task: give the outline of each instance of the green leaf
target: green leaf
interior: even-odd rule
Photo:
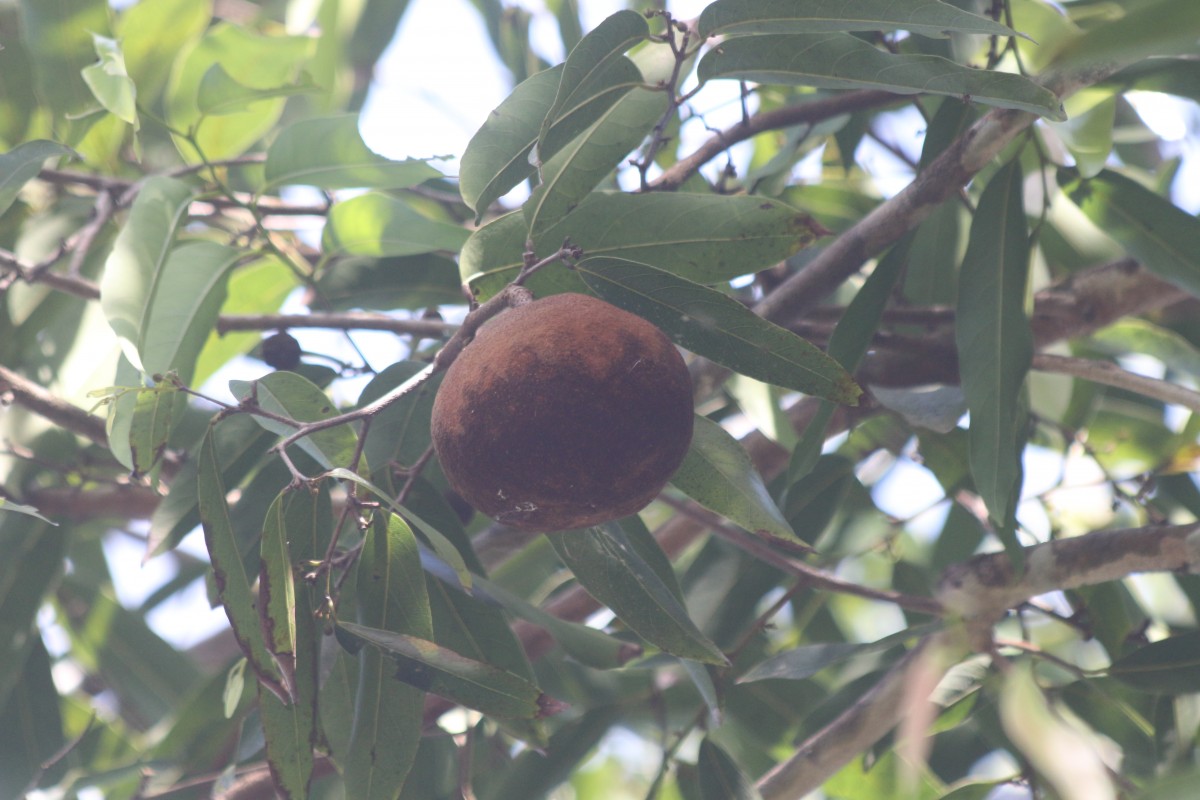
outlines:
[[[231,158],[241,155],[274,127],[283,111],[286,98],[274,97],[253,103],[244,111],[216,116],[203,114],[199,106],[200,88],[210,69],[216,64],[249,88],[268,90],[293,83],[314,49],[315,39],[304,36],[259,35],[246,28],[219,21],[206,31],[198,41],[184,48],[172,73],[166,96],[166,115],[168,123],[177,130],[194,132],[195,144],[180,137],[175,138],[177,148],[189,163],[198,163],[201,154],[210,161]]]
[[[1129,66],[1152,56],[1194,55],[1200,35],[1200,6],[1190,0],[1161,0],[1137,4],[1124,14],[1092,28],[1070,42],[1058,52],[1052,64],[1055,69],[1066,72],[1077,71],[1099,64],[1107,71],[1115,67]]]
[[[1068,798],[1117,798],[1118,792],[1110,772],[1100,754],[1103,741],[1099,735],[1086,727],[1078,718],[1068,719],[1047,698],[1034,677],[1032,662],[1026,661],[1005,672],[997,706],[1003,731],[1014,745],[1058,796]]]
[[[367,147],[359,133],[359,115],[341,115],[296,122],[283,129],[267,151],[265,178],[267,187],[297,184],[329,189],[358,188],[396,189],[412,186],[434,178],[442,177],[442,173],[423,160],[410,158],[403,161],[395,161],[376,154]]]
[[[485,663],[467,658],[425,639],[340,621],[338,626],[389,655],[403,660],[399,663],[396,678],[486,714],[504,718],[532,719],[557,712],[560,704],[545,695],[533,684],[523,678]]]
[[[616,669],[642,653],[640,645],[618,639],[587,625],[564,620],[545,611],[498,584],[476,576],[473,582],[480,591],[501,604],[512,614],[545,629],[563,649],[566,654],[582,664],[598,669]]]
[[[202,442],[196,457],[198,463],[197,484],[200,516],[204,531],[206,545],[213,568],[218,597],[230,621],[235,639],[261,682],[280,698],[288,698],[288,692],[280,685],[277,667],[264,641],[256,602],[230,522],[225,490],[211,427]]]
[[[64,745],[63,719],[59,694],[51,674],[51,659],[40,636],[34,636],[27,654],[15,664],[22,677],[20,691],[15,691],[0,703],[0,796],[17,798],[27,797],[26,790],[36,777],[38,785],[47,785],[60,778],[68,764],[54,758]]]
[[[856,371],[871,344],[897,280],[910,264],[908,257],[911,239],[906,237],[883,257],[851,301],[830,338],[828,355],[851,373]],[[811,472],[820,456],[825,440],[826,427],[835,409],[830,401],[824,400],[793,451],[787,474],[787,480],[789,487]]]
[[[36,507],[24,504],[17,503],[4,497],[0,497],[0,512],[18,513],[34,517],[55,526],[58,524],[43,516]]]
[[[191,188],[181,181],[161,176],[152,176],[146,180],[133,203],[127,223],[120,232],[106,261],[104,274],[100,282],[101,305],[110,324],[120,341],[126,357],[132,365],[144,372],[140,351],[150,312],[154,307],[168,256],[178,230],[182,225],[192,198]]]
[[[729,36],[748,34],[796,34],[838,31],[885,31],[904,30],[935,38],[944,38],[955,32],[1002,36],[1021,35],[994,20],[968,12],[939,0],[823,0],[717,0],[706,7],[699,19],[700,37],[705,38],[718,34]]]
[[[532,236],[537,235],[569,213],[636,147],[641,143],[667,110],[667,96],[662,92],[637,88],[629,92],[602,113],[594,124],[567,144],[551,159],[542,166],[542,182],[522,208]]]
[[[298,285],[297,276],[283,261],[271,254],[240,266],[231,273],[225,287],[226,298],[221,308],[223,314],[261,314],[278,312],[289,293]],[[192,379],[196,385],[200,385],[235,356],[248,352],[262,338],[259,332],[228,332],[223,335],[211,331],[197,359]]]
[[[729,754],[713,741],[711,737],[706,736],[701,742],[697,762],[702,800],[761,800],[761,796],[751,781]]]
[[[197,360],[215,323],[226,296],[226,288],[230,274],[242,257],[242,252],[235,248],[207,241],[186,242],[170,252],[148,297],[138,341],[138,349],[143,370],[150,376],[174,372],[185,385],[191,382]]]
[[[197,108],[203,116],[219,116],[246,112],[261,101],[320,91],[307,73],[302,73],[299,79],[276,86],[257,88],[244,85],[228,74],[220,63],[215,63],[204,73],[197,91]],[[324,142],[327,148],[331,142]]]
[[[35,621],[43,599],[54,587],[62,571],[68,538],[63,533],[51,530],[50,524],[41,519],[30,516],[2,515],[0,519],[0,548],[6,557],[0,561],[0,704],[21,679],[21,668],[35,634]]]
[[[843,403],[854,404],[862,391],[844,369],[811,343],[762,318],[730,296],[647,265],[617,258],[589,257],[574,267],[579,276],[599,297],[649,320],[669,335],[679,345],[748,376],[776,385]]]
[[[728,78],[769,84],[800,85],[831,89],[878,89],[899,94],[936,94],[969,99],[987,105],[1028,111],[1053,120],[1066,119],[1061,104],[1053,93],[1028,79],[1014,74],[972,69],[938,56],[887,53],[847,33],[822,34],[779,34],[735,38],[710,51],[701,59],[697,73],[701,81]]]
[[[93,33],[92,38],[99,61],[95,64],[85,67],[82,71],[82,75],[90,90],[103,107],[123,121],[137,127],[139,121],[136,105],[137,92],[134,83],[129,77],[120,45],[116,40]]]
[[[353,472],[344,468],[336,468],[329,471],[329,477],[352,481],[369,490],[395,512],[402,515],[420,530],[439,557],[453,568],[462,586],[468,590],[472,584],[472,576],[461,554],[452,541],[436,528],[425,521],[410,510],[394,502],[392,495]]]
[[[289,534],[284,518],[284,501],[288,494],[286,490],[276,496],[267,512],[260,543],[259,597],[258,604],[266,647],[274,657],[284,683],[294,703],[296,698],[295,687],[295,671],[297,624],[296,590],[288,538]]]
[[[181,410],[180,397],[172,385],[162,384],[157,388],[136,390],[136,399],[129,431],[129,443],[134,477],[148,474],[160,461],[172,428],[172,420],[176,409]]]
[[[1117,107],[1117,97],[1110,92],[1099,90],[1084,90],[1073,95],[1065,101],[1070,117],[1066,122],[1050,123],[1051,128],[1061,137],[1075,160],[1077,169],[1084,178],[1093,178],[1104,168],[1113,147],[1113,129]]]
[[[1032,357],[1032,336],[1024,308],[1029,260],[1028,228],[1024,210],[1022,172],[1019,162],[1012,161],[994,175],[983,192],[970,230],[970,240],[961,271],[956,316],[956,339],[962,386],[970,413],[969,454],[974,483],[1010,555],[1017,560],[1021,551],[1015,536],[1015,508],[1022,482],[1021,453],[1023,449],[1021,391]]]
[[[298,800],[308,797],[308,788],[314,769],[313,749],[320,745],[317,726],[320,635],[317,615],[325,599],[321,588],[294,581],[294,571],[324,556],[334,527],[328,491],[285,491],[274,499],[263,527],[259,598],[264,622],[264,634],[283,676],[290,677],[291,704],[286,704],[259,685],[259,708],[266,738],[267,758],[278,790]]]
[[[326,394],[308,379],[296,373],[278,370],[256,381],[230,381],[230,390],[241,402],[254,402],[263,410],[300,422],[310,422],[337,416],[338,412]],[[356,447],[356,435],[346,426],[341,425],[312,433],[296,443],[326,469],[348,464]],[[256,415],[254,419],[263,428],[282,437],[295,432],[294,427],[279,421]]]
[[[212,8],[207,3],[197,3],[192,0],[142,0],[126,9],[117,17],[116,26],[117,38],[121,43],[127,68],[145,105],[152,104],[157,98],[169,76],[171,68],[179,54],[203,34],[211,19]]]
[[[718,424],[697,414],[691,446],[682,464],[670,481],[673,485],[705,507],[725,517],[748,531],[794,541],[796,536],[771,497],[742,445]]]
[[[463,299],[457,264],[451,259],[438,254],[427,253],[418,255],[377,259],[365,257],[339,259],[317,279],[316,288],[331,310],[361,309],[366,310],[424,309],[430,306],[461,304]]]
[[[649,33],[646,17],[634,11],[624,10],[612,14],[586,35],[571,51],[563,65],[561,76],[554,100],[542,124],[542,134],[548,131],[553,121],[563,117],[573,108],[581,105],[581,97],[587,94],[586,90],[611,64],[623,61],[622,54],[635,44],[646,39]]]
[[[728,663],[723,653],[696,628],[679,599],[637,550],[618,524],[609,523],[599,527],[548,535],[555,551],[588,593],[609,607],[622,621],[646,640],[672,655],[709,664],[724,665]]]
[[[1200,677],[1200,634],[1186,633],[1155,642],[1139,648],[1129,655],[1115,660],[1109,668],[1109,674],[1122,682],[1139,690],[1159,694],[1192,694]]]
[[[483,125],[470,140],[460,162],[460,191],[465,203],[475,211],[477,221],[492,203],[535,171],[528,157],[539,136],[541,124],[553,104],[563,69],[561,65],[532,76],[518,85],[500,105],[491,111]]]
[[[198,468],[196,459],[187,460],[171,482],[169,494],[160,502],[151,518],[150,532],[147,543],[147,559],[174,548],[185,535],[200,524],[197,485]],[[260,460],[274,440],[274,436],[261,428],[249,414],[226,418],[210,432],[221,476],[232,485],[238,484]]]
[[[81,71],[96,59],[92,33],[107,34],[110,9],[106,0],[85,0],[50,2],[46,0],[21,0],[20,5],[20,26],[33,66],[33,80],[39,99],[57,115],[78,115],[95,109],[95,100],[81,76]]]
[[[1126,176],[1106,169],[1090,180],[1082,180],[1074,170],[1059,170],[1058,183],[1068,195],[1099,228],[1116,240],[1151,272],[1196,296],[1200,296],[1200,263],[1195,242],[1200,241],[1200,220]]]
[[[371,256],[404,256],[438,251],[457,252],[468,238],[469,232],[456,225],[432,220],[416,212],[411,206],[399,199],[380,194],[368,193],[336,204],[329,213],[322,240],[326,253]]]
[[[638,194],[594,192],[582,200],[572,213],[533,238],[536,254],[543,257],[557,250],[565,239],[582,248],[585,256],[610,256],[651,265],[699,283],[719,283],[766,268],[790,256],[812,243],[823,230],[809,215],[772,199],[750,196],[729,196],[688,193],[658,193]],[[521,268],[527,227],[523,214],[515,213],[499,218],[476,230],[463,246],[459,264],[462,276],[480,300],[492,295],[513,279]],[[546,282],[567,282],[558,292],[579,284],[572,276],[551,268],[534,275],[528,284],[535,290]]]
[[[348,796],[367,799],[396,797],[411,770],[420,743],[424,700],[423,687],[416,687],[394,680],[395,663],[373,646],[360,651],[354,722],[343,764]],[[433,624],[416,539],[401,518],[385,512],[369,527],[356,573],[358,623],[376,629],[428,640],[433,638]]]
[[[30,180],[37,176],[47,159],[76,156],[71,149],[55,142],[44,140],[25,142],[0,156],[0,215],[4,214],[16,199],[22,187]]]
[[[1200,349],[1179,333],[1138,318],[1125,318],[1096,332],[1088,340],[1088,344],[1114,356],[1135,353],[1147,355],[1159,360],[1169,369],[1188,373],[1195,377],[1200,377]]]
[[[411,466],[417,462],[431,444],[430,425],[433,402],[441,376],[435,376],[387,407],[373,418],[363,450],[370,474],[374,475],[391,462],[404,466]],[[396,388],[423,370],[428,365],[412,361],[402,361],[385,368],[365,387],[358,401],[360,407],[365,406]]]

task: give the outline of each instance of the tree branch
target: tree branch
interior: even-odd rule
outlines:
[[[797,317],[819,304],[824,297],[860,268],[866,260],[880,253],[918,225],[940,204],[955,193],[1038,118],[1030,112],[997,109],[988,113],[954,141],[900,192],[874,209],[865,217],[830,243],[804,268],[790,277],[755,307],[756,312],[768,319],[781,323]],[[1118,64],[1070,75],[1058,76],[1046,81],[1046,86],[1062,98],[1115,72]]]
[[[318,328],[348,330],[380,330],[405,335],[414,335],[424,338],[447,338],[456,332],[460,326],[435,320],[398,319],[387,315],[361,312],[331,313],[315,312],[300,314],[223,315],[217,320],[216,329],[220,335],[235,331],[258,331],[293,328]]]
[[[796,800],[817,789],[854,757],[870,748],[914,712],[913,705],[927,700],[910,696],[909,686],[930,686],[971,650],[985,652],[992,646],[991,627],[1010,609],[1046,592],[1108,582],[1143,572],[1200,572],[1200,522],[1192,525],[1101,531],[1026,548],[1026,570],[1015,578],[1011,558],[1005,553],[985,554],[951,566],[944,572],[935,595],[949,616],[964,620],[964,627],[945,630],[922,641],[881,679],[879,683],[824,728],[807,739],[788,760],[780,763],[759,780],[757,787],[764,800]]]
[[[677,188],[709,161],[733,145],[766,131],[819,122],[841,114],[896,103],[910,102],[909,99],[888,92],[873,90],[845,92],[825,98],[756,114],[712,136],[693,152],[681,159],[648,184],[648,190],[655,191],[672,190]]]
[[[55,396],[39,385],[0,364],[0,394],[10,394],[15,402],[63,428],[86,438],[103,447],[108,445],[105,420]]]
[[[1041,371],[1067,375],[1123,389],[1170,404],[1178,405],[1200,413],[1200,393],[1166,381],[1142,376],[1128,371],[1110,362],[1060,356],[1048,354],[1034,354],[1031,368]]]

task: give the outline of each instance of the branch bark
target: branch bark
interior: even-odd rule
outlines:
[[[1094,532],[1082,536],[1040,544],[1026,549],[1026,572],[1015,576],[1010,558],[1004,553],[985,554],[947,568],[935,592],[949,618],[962,620],[961,624],[924,639],[851,707],[799,746],[795,753],[763,776],[756,785],[764,800],[797,800],[815,790],[853,758],[871,747],[913,713],[914,704],[927,702],[926,698],[912,698],[906,687],[931,685],[971,650],[985,652],[992,647],[991,628],[1010,609],[1046,591],[1075,588],[1116,580],[1141,572],[1200,572],[1200,524]]]

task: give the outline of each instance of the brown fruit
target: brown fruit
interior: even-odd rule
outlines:
[[[436,396],[432,417],[433,444],[450,485],[478,510],[504,523],[527,530],[550,531],[587,527],[637,512],[655,497],[682,462],[691,441],[693,422],[691,383],[683,360],[668,338],[651,323],[591,296],[559,293],[506,311],[485,324],[451,365]]]

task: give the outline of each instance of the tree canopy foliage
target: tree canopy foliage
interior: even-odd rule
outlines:
[[[1180,150],[1138,115],[1167,97],[1197,120],[1200,5],[1193,0],[715,0],[693,20],[638,2],[585,31],[575,0],[547,0],[566,60],[549,65],[531,44],[534,13],[494,0],[473,2],[513,86],[452,162],[383,158],[364,144],[358,121],[376,65],[407,9],[404,0],[140,0],[116,10],[103,0],[0,3],[0,797],[205,798],[762,798],[1192,797],[1198,777],[1200,458],[1200,223],[1181,201]],[[476,514],[451,493],[431,448],[430,412],[441,374],[481,326],[523,292],[592,294],[653,322],[687,353],[697,412],[692,447],[668,487],[640,514],[584,530],[528,535]],[[198,589],[229,619],[225,631],[191,648],[177,645],[188,618],[161,612]],[[115,557],[131,540],[164,577],[135,603],[119,590],[137,568]],[[714,102],[741,109],[731,125],[711,124]],[[902,186],[880,168],[884,152],[899,166]]]

